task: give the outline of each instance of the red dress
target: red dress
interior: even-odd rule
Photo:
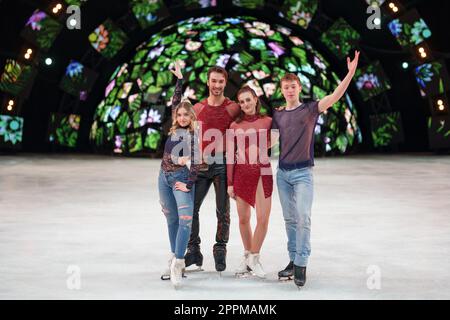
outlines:
[[[227,136],[227,174],[228,186],[233,186],[235,194],[253,207],[255,207],[256,192],[259,180],[261,177],[265,198],[271,197],[273,190],[273,181],[272,170],[268,153],[270,146],[270,132],[272,120],[270,117],[250,116],[245,115],[242,121],[238,123],[233,122],[229,128],[233,130]],[[228,157],[235,155],[233,161]]]

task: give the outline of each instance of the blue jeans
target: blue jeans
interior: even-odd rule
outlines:
[[[287,246],[290,260],[294,262],[295,265],[305,267],[306,268],[311,251],[310,241],[311,221],[311,210],[313,198],[313,180],[312,167],[300,168],[302,169],[285,170],[278,168],[277,173],[277,185],[283,213],[288,241]]]
[[[185,254],[191,231],[193,211],[194,187],[188,192],[184,192],[179,190],[175,190],[175,183],[179,181],[184,183],[188,182],[189,171],[187,167],[174,172],[166,172],[160,170],[158,181],[161,207],[167,221],[170,244],[171,250],[177,259],[183,259]]]

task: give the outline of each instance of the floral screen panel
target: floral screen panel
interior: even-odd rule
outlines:
[[[347,57],[355,47],[359,41],[360,37],[359,33],[347,23],[344,19],[340,18],[321,36],[321,40],[328,48],[331,52],[341,60]]]
[[[439,116],[429,117],[427,125],[428,130],[429,146],[430,148],[435,150],[440,149],[450,148],[450,116]]]
[[[370,117],[372,133],[373,144],[375,148],[388,146],[400,143],[404,141],[403,129],[402,125],[401,116],[399,112],[395,112],[393,113],[389,113],[374,115]]]
[[[30,66],[12,59],[7,59],[5,65],[3,73],[0,76],[0,91],[6,92],[16,96],[20,95],[24,99],[29,93],[33,79],[37,71]]]
[[[364,101],[366,101],[390,89],[391,87],[390,83],[383,70],[380,63],[378,61],[363,68],[358,68],[355,74],[354,80],[356,83],[356,85],[362,96]]]
[[[107,59],[113,58],[123,47],[128,40],[128,38],[124,32],[119,28],[109,19],[95,29],[89,36],[89,40],[93,48]]]
[[[5,115],[0,115],[0,150],[5,148],[10,149],[18,149],[21,147],[23,134],[23,129],[24,119],[20,117],[11,116]]]
[[[78,115],[72,114],[68,115],[59,113],[52,113],[50,117],[49,132],[48,139],[50,143],[61,146],[73,148],[77,146],[77,143],[81,117]]]
[[[28,20],[21,34],[24,38],[41,49],[45,51],[49,50],[53,44],[56,38],[62,30],[62,25],[57,21],[53,18],[49,16],[46,12],[40,10],[36,10]]]
[[[94,83],[97,78],[98,74],[77,61],[72,60],[67,67],[64,75],[60,83],[60,88],[67,93],[79,98],[81,100],[86,100],[89,93]]]
[[[408,47],[416,45],[431,37],[432,34],[431,31],[423,19],[422,20],[416,10],[411,10],[404,15],[398,18],[391,21],[388,25],[390,31],[394,36],[402,47]]]
[[[434,96],[438,95],[443,94],[450,89],[450,83],[448,73],[446,67],[445,61],[442,60],[423,64],[414,69],[417,82],[420,88],[421,96]]]

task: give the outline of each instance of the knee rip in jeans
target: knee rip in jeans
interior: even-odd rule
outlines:
[[[188,215],[181,215],[179,216],[180,222],[180,224],[182,224],[188,227],[191,227],[192,221],[192,216]]]
[[[180,205],[178,208],[179,210],[188,208],[191,206],[187,205]]]
[[[164,202],[163,203],[160,199],[161,208],[162,206],[162,211],[166,217],[169,215],[170,211],[165,205]]]

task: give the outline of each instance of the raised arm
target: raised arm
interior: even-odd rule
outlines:
[[[177,61],[175,63],[175,70],[169,70],[176,76],[177,80],[174,92],[172,99],[172,107],[171,105],[172,113],[172,117],[176,116],[173,113],[178,104],[181,102],[182,94],[183,76],[181,72],[181,68],[180,63],[181,62]]]
[[[355,56],[352,62],[348,56],[347,59],[348,72],[346,76],[337,87],[332,94],[326,96],[319,101],[318,107],[320,112],[324,112],[340,99],[344,94],[348,87],[355,73],[358,63],[360,51],[355,51]]]

